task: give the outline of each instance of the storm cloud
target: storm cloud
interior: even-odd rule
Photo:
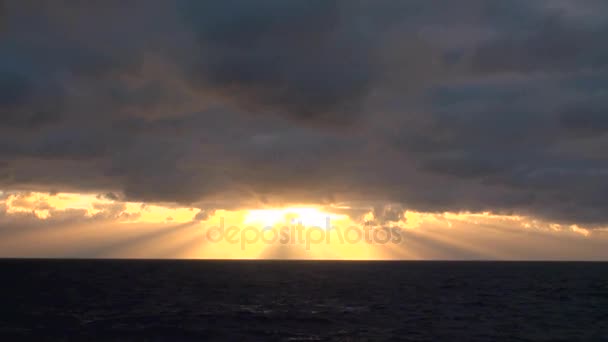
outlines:
[[[224,1],[215,3],[194,1],[106,1],[97,3],[4,1],[0,11],[0,189],[96,192],[127,200],[190,204],[209,210],[295,203],[340,204],[370,207],[387,221],[400,219],[402,214],[386,207],[433,212],[460,211],[527,215],[556,222],[603,226],[608,225],[608,49],[604,41],[608,28],[608,12],[604,1],[549,0],[493,2],[471,0],[450,4],[437,1]]]

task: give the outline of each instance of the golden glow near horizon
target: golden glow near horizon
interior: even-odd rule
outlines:
[[[561,225],[520,216],[485,213],[426,213],[406,211],[401,221],[386,223],[382,232],[344,215],[331,212],[332,207],[298,205],[279,208],[259,208],[248,210],[215,210],[202,222],[196,219],[201,209],[139,202],[121,202],[93,194],[24,192],[0,192],[0,218],[4,224],[0,229],[0,256],[50,256],[176,258],[210,258],[233,259],[273,258],[322,259],[444,259],[455,255],[462,258],[513,259],[525,252],[535,257],[546,258],[543,251],[559,250],[562,255],[586,255],[595,256],[592,244],[608,241],[606,230],[598,229],[592,230],[576,225]],[[372,210],[363,216],[363,221],[373,222]],[[340,213],[350,208],[339,206]],[[385,235],[394,233],[392,240]]]
[[[10,214],[23,213],[30,213],[41,219],[48,219],[51,214],[51,210],[58,212],[70,210],[79,210],[83,211],[85,217],[92,217],[97,214],[102,213],[107,206],[118,202],[92,194],[60,193],[52,195],[47,193],[33,192],[9,194],[5,201],[7,208],[6,212]],[[191,221],[201,209],[179,207],[175,208],[152,204],[147,204],[140,202],[124,202],[124,209],[119,213],[124,213],[124,219],[120,222],[129,223],[141,222],[156,223],[168,221],[171,222],[187,222]]]

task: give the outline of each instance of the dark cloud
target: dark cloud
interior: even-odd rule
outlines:
[[[98,199],[105,199],[113,201],[117,201],[119,200],[119,196],[112,192],[108,192],[108,193],[98,195],[97,198]]]
[[[373,75],[371,49],[371,41],[362,35],[353,36],[355,28],[348,23],[349,18],[343,18],[338,3],[334,1],[314,1],[297,0],[288,3],[276,0],[269,0],[253,3],[241,0],[218,3],[184,2],[183,11],[187,22],[193,30],[197,38],[197,59],[186,72],[195,84],[236,102],[242,109],[256,111],[273,111],[303,120],[317,120],[331,122],[348,122],[358,113],[362,99],[369,92]]]
[[[400,222],[401,221],[405,221],[404,213],[405,215],[405,209],[400,205],[387,205],[383,206],[375,206],[371,212],[374,218],[372,221],[368,221],[367,223],[373,225],[384,225],[392,223]]]
[[[15,73],[8,70],[3,71],[0,66],[0,125],[33,127],[59,120],[62,108],[63,94],[51,85],[38,85],[26,76]]]
[[[572,132],[580,136],[591,136],[602,135],[608,132],[608,104],[598,100],[596,103],[592,103],[588,102],[575,104],[570,107],[565,109],[560,115],[560,123],[564,129]]]
[[[608,32],[608,27],[605,21],[601,27],[586,27],[585,23],[570,23],[558,15],[541,19],[536,26],[524,32],[505,32],[497,39],[489,41],[479,46],[474,55],[473,64],[483,72],[527,72],[550,71],[558,72],[566,70],[572,71],[606,67],[608,63],[608,50],[599,42]]]
[[[207,220],[210,216],[214,214],[215,211],[213,210],[209,210],[201,209],[195,216],[193,219],[193,221],[203,221]]]
[[[201,208],[234,208],[295,203],[346,204],[358,218],[366,207],[385,222],[401,219],[404,209],[431,211],[486,211],[523,214],[563,222],[605,225],[608,219],[604,206],[608,192],[607,119],[608,55],[603,43],[608,21],[603,1],[476,1],[441,5],[432,1],[279,1],[207,3],[183,0],[175,3],[161,1],[101,2],[85,6],[73,3],[34,6],[18,1],[6,1],[0,36],[0,188],[7,189],[112,193],[112,199],[185,203]]]

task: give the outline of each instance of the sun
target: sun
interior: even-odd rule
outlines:
[[[287,207],[285,208],[262,209],[254,210],[249,210],[246,215],[243,224],[252,226],[273,227],[280,225],[287,225],[298,224],[307,227],[319,227],[324,228],[328,227],[331,222],[345,220],[348,216],[323,211],[322,209],[311,207]]]

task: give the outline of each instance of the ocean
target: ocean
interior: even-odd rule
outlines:
[[[463,341],[608,341],[608,263],[548,262],[343,262],[287,261],[37,260],[10,260],[0,260],[0,340],[123,341]]]

